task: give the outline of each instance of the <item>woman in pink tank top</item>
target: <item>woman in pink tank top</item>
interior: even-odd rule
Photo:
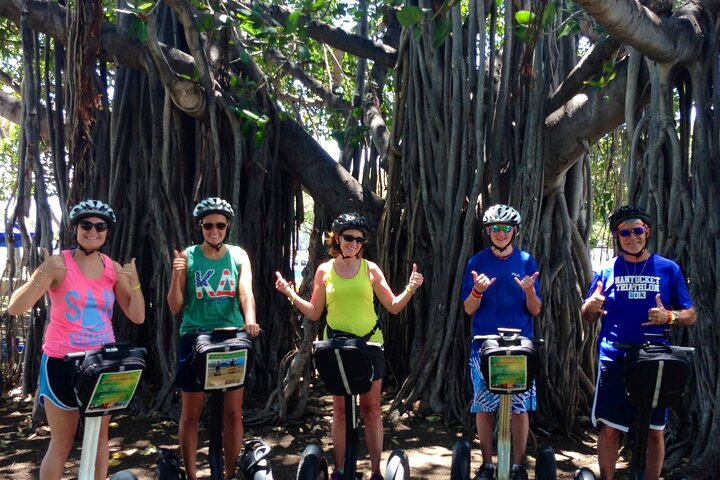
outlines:
[[[145,319],[145,301],[141,290],[134,259],[122,266],[99,251],[108,240],[108,229],[115,224],[115,214],[109,206],[97,200],[84,200],[70,210],[69,221],[74,228],[77,248],[65,251],[56,256],[49,256],[47,250],[43,249],[44,261],[33,273],[28,282],[13,292],[8,309],[10,315],[19,315],[29,310],[47,291],[51,301],[50,320],[45,333],[38,394],[40,403],[45,407],[51,434],[50,444],[40,467],[40,480],[59,480],[64,470],[64,465],[70,452],[80,416],[73,390],[72,366],[62,360],[67,353],[97,349],[106,343],[115,341],[111,322],[114,302],[117,301],[124,313],[133,323],[142,324]],[[108,427],[110,419],[109,415],[103,417],[98,446],[95,468],[95,479],[107,478],[109,456],[108,441]]]

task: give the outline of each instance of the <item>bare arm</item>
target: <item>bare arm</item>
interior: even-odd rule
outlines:
[[[9,303],[7,311],[9,315],[19,315],[31,309],[34,304],[42,297],[53,284],[58,285],[62,283],[64,279],[66,271],[65,263],[62,256],[50,256],[45,248],[43,248],[43,253],[45,260],[32,274],[26,283],[14,291]]]
[[[319,319],[323,312],[326,305],[325,290],[325,281],[330,268],[332,268],[332,261],[321,264],[317,269],[313,281],[313,292],[310,301],[306,301],[296,293],[290,284],[282,276],[279,272],[276,272],[276,281],[275,286],[277,290],[286,295],[298,310],[304,315],[310,319],[315,321]]]
[[[382,271],[374,262],[368,261],[369,273],[375,295],[377,296],[381,303],[390,313],[395,315],[399,313],[409,302],[416,289],[421,286],[424,280],[422,275],[417,270],[416,264],[413,264],[413,268],[407,286],[399,295],[395,295],[388,284]]]
[[[250,261],[246,252],[242,249],[242,264],[238,284],[239,299],[245,322],[247,333],[254,337],[259,334],[259,327],[256,316],[256,306],[254,296],[252,289],[252,273]]]
[[[179,314],[182,310],[185,302],[186,276],[187,272],[187,254],[185,250],[180,253],[175,249],[172,267],[172,273],[171,284],[167,296],[167,300],[171,313],[175,315]]]
[[[121,308],[130,321],[136,324],[142,324],[145,320],[145,302],[137,272],[135,265],[135,258],[132,258],[130,262],[122,266],[117,262],[113,261],[113,265],[117,276],[117,280],[114,287],[116,299]]]

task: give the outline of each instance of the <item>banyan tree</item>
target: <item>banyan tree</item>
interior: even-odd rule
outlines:
[[[238,214],[229,237],[250,252],[262,333],[252,388],[268,399],[266,408],[248,420],[280,422],[303,412],[310,382],[310,344],[319,324],[297,321],[296,311],[273,288],[274,271],[290,272],[301,224],[312,211],[311,254],[301,294],[308,294],[308,279],[323,254],[323,233],[331,216],[351,209],[365,214],[375,228],[368,254],[380,262],[395,290],[402,288],[414,261],[427,279],[408,310],[396,318],[383,313],[394,408],[404,412],[423,399],[449,422],[468,421],[467,355],[469,322],[462,312],[459,289],[466,260],[486,242],[477,220],[484,207],[500,202],[513,204],[524,216],[518,244],[538,259],[544,310],[536,320],[537,335],[545,338],[536,423],[554,431],[571,432],[590,408],[594,384],[596,328],[583,324],[578,310],[593,271],[588,251],[591,233],[605,220],[592,215],[598,188],[612,189],[605,206],[627,201],[645,207],[657,221],[651,248],[683,265],[698,312],[698,325],[676,334],[676,340],[696,347],[695,372],[684,406],[672,420],[667,468],[684,467],[699,477],[720,469],[720,371],[718,322],[720,291],[715,272],[720,264],[718,186],[718,41],[720,1],[609,0],[491,0],[312,2],[181,0],[108,4],[86,0],[66,2],[0,0],[3,34],[0,115],[22,126],[12,175],[16,185],[5,220],[8,235],[16,224],[23,237],[23,257],[9,264],[10,292],[39,261],[32,246],[70,246],[64,222],[56,232],[60,244],[53,244],[53,222],[48,197],[57,196],[63,209],[82,198],[95,197],[109,201],[120,217],[108,250],[121,262],[135,256],[148,302],[148,320],[143,327],[123,326],[118,336],[148,346],[154,367],[146,400],[155,410],[165,410],[172,377],[177,324],[165,304],[172,252],[196,240],[189,210],[197,199],[214,194],[229,199]],[[620,186],[593,184],[594,145],[610,134],[623,137],[628,153],[613,168],[625,173]],[[29,319],[23,373],[25,390],[32,392],[46,310],[42,301]],[[318,143],[320,136],[333,137],[341,148],[339,158],[331,158]],[[6,380],[17,381],[21,369],[15,355],[2,364]],[[24,323],[4,315],[4,334],[11,339]],[[33,238],[26,221],[31,205],[36,217]]]

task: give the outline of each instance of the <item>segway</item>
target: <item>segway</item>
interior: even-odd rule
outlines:
[[[481,371],[489,390],[500,395],[500,404],[497,416],[497,450],[498,464],[496,476],[497,480],[508,480],[510,476],[511,464],[510,460],[511,442],[512,394],[526,392],[532,388],[537,369],[537,360],[534,345],[543,343],[542,339],[531,339],[519,335],[522,330],[509,328],[498,328],[498,334],[474,336],[472,342],[482,342],[481,353]],[[470,463],[471,450],[469,441],[463,438],[457,441],[453,449],[451,472],[451,480],[465,480],[470,478]],[[545,446],[540,448],[536,457],[536,479],[541,480],[556,480],[556,465],[553,448]]]
[[[145,369],[145,348],[133,347],[124,343],[107,343],[101,349],[82,352],[72,353],[65,356],[64,360],[74,364],[76,373],[74,389],[81,415],[85,420],[78,480],[90,480],[94,478],[98,441],[103,416],[126,409],[132,401]],[[110,476],[116,480],[136,480],[135,475],[125,470]]]
[[[357,463],[359,448],[359,431],[357,409],[357,395],[365,393],[371,389],[374,371],[369,354],[369,349],[382,349],[382,345],[370,342],[364,337],[337,335],[330,339],[314,342],[313,355],[316,367],[324,384],[330,394],[344,397],[345,409],[345,454],[343,480],[355,480],[357,476]],[[328,480],[328,464],[319,445],[311,444],[305,450],[298,469],[297,480]],[[395,449],[388,459],[384,476],[386,480],[409,480],[409,461],[403,449]]]
[[[687,382],[692,370],[691,355],[695,353],[695,348],[668,345],[660,341],[669,339],[669,330],[662,334],[645,334],[645,343],[637,345],[614,342],[615,348],[628,351],[625,360],[626,370],[624,380],[629,403],[637,409],[631,430],[634,434],[629,480],[644,480],[646,460],[648,432],[653,409],[675,407],[681,403]],[[590,469],[583,467],[575,472],[574,480],[595,480],[594,474]]]
[[[248,334],[241,328],[230,327],[216,329],[210,332],[202,332],[198,333],[193,349],[193,369],[204,392],[210,393],[210,432],[208,461],[211,471],[211,480],[224,480],[223,425],[224,393],[244,386],[246,373],[251,364],[253,351],[252,343]],[[261,478],[273,478],[268,465],[268,470],[262,471],[271,475]]]

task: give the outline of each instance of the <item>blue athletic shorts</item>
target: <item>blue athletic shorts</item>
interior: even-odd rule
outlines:
[[[57,407],[63,410],[70,411],[79,410],[79,405],[74,391],[74,387],[76,378],[75,367],[72,362],[65,362],[64,359],[48,357],[44,352],[41,358],[39,386],[38,392],[39,398],[39,402],[43,407],[45,398],[49,400]]]
[[[486,412],[494,412],[499,409],[500,399],[500,395],[489,391],[481,372],[480,351],[476,348],[471,348],[469,364],[474,393],[473,399],[470,410],[471,413]],[[512,394],[512,412],[518,414],[536,410],[536,387],[534,381],[531,389],[522,393]]]
[[[628,432],[632,425],[636,409],[629,404],[624,382],[625,368],[621,362],[616,361],[600,360],[599,369],[592,412],[592,421],[596,427],[599,421],[622,432]],[[668,410],[664,408],[652,409],[650,429],[661,430],[665,427],[668,417]]]

